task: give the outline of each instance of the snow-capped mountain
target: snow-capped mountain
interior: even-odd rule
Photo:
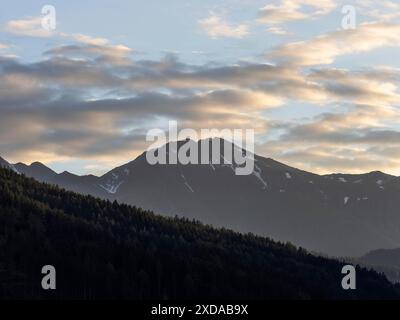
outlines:
[[[15,166],[17,170],[39,180],[53,183],[74,191],[131,204],[163,214],[184,216],[218,226],[268,236],[279,240],[292,242],[308,249],[333,255],[350,256],[358,256],[375,249],[400,247],[400,178],[379,172],[356,175],[341,174],[319,175],[297,169],[268,158],[254,155],[254,172],[250,175],[235,175],[235,164],[173,165],[149,165],[145,152],[133,161],[112,170],[101,177],[89,176],[78,176],[65,172],[59,175],[36,164],[29,166],[19,164]],[[190,140],[179,142],[178,150],[186,143],[197,143]],[[162,147],[170,150],[167,145]]]

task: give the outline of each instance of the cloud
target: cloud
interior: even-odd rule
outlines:
[[[302,66],[307,66],[332,64],[336,58],[343,55],[364,52],[383,47],[396,47],[400,46],[400,25],[385,23],[365,23],[360,25],[356,29],[342,30],[336,31],[319,36],[310,40],[290,43],[284,45],[277,48],[270,53],[269,57],[274,59],[282,63],[287,63]]]
[[[400,160],[392,155],[400,153],[400,131],[395,129],[390,124],[398,123],[400,119],[400,111],[391,107],[387,107],[364,105],[358,105],[348,110],[344,110],[335,113],[329,112],[317,116],[304,123],[275,123],[274,127],[281,132],[278,138],[270,140],[261,147],[272,156],[304,169],[322,173],[345,172],[362,173],[379,169],[394,174],[400,174]]]
[[[104,46],[109,44],[109,40],[104,38],[97,37],[91,37],[87,35],[81,34],[75,34],[67,35],[69,34],[64,34],[64,36],[73,38],[75,40],[78,42],[85,43],[91,45]]]
[[[390,150],[386,148],[379,150],[374,150],[367,147],[353,146],[343,147],[327,146],[322,144],[314,145],[305,144],[301,147],[287,143],[283,143],[284,147],[291,151],[282,154],[278,151],[276,154],[270,151],[275,149],[268,144],[266,149],[278,159],[283,162],[290,163],[292,166],[313,172],[317,172],[321,174],[340,173],[346,173],[359,174],[379,170],[391,174],[397,175],[400,171],[400,162],[390,154]],[[400,148],[396,146],[397,152]]]
[[[45,38],[50,37],[57,37],[88,45],[87,50],[93,53],[100,53],[102,50],[102,56],[110,61],[113,57],[122,61],[120,58],[128,54],[133,50],[123,45],[111,45],[108,39],[100,37],[93,37],[88,35],[77,33],[67,33],[54,30],[48,30],[42,27],[42,17],[33,17],[25,19],[17,20],[12,20],[7,23],[4,29],[7,32],[21,36]],[[75,53],[80,48],[77,46],[64,46],[63,51],[68,49],[71,53],[75,47]],[[50,51],[55,53],[57,50],[61,54],[61,48],[57,48]]]
[[[145,88],[149,87],[177,89],[185,89],[194,88],[198,89],[237,88],[244,87],[251,88],[260,83],[265,82],[274,82],[285,79],[291,79],[296,77],[294,70],[263,63],[243,63],[228,65],[207,65],[199,66],[183,64],[170,57],[167,57],[159,61],[140,61],[136,62],[134,67],[130,69],[128,80],[132,88]]]
[[[327,69],[314,70],[308,75],[308,79],[320,84],[328,95],[332,101],[347,101],[357,104],[389,106],[400,103],[400,94],[398,93],[399,71],[394,69],[380,68],[376,68],[372,70],[364,71],[353,71],[331,68]]]
[[[242,63],[230,65],[192,65],[181,63],[172,55],[158,61],[141,60],[132,61],[128,55],[128,49],[96,46],[76,46],[72,45],[53,48],[45,53],[48,59],[36,63],[26,64],[9,61],[3,65],[7,75],[26,79],[42,88],[46,86],[53,87],[57,85],[62,89],[90,92],[90,90],[99,89],[127,97],[139,92],[169,92],[177,95],[190,93],[195,94],[227,90],[244,92],[249,91],[267,95],[282,104],[291,100],[321,105],[345,102],[359,104],[373,104],[390,105],[399,103],[398,84],[400,77],[399,70],[384,68],[360,71],[353,71],[331,68],[316,69],[300,72],[295,68],[259,63]]]
[[[325,15],[334,10],[336,6],[335,2],[331,0],[283,0],[279,5],[269,4],[263,7],[259,11],[259,18],[257,21],[260,23],[272,25],[281,24],[289,22],[314,18],[320,16]],[[312,8],[312,10],[305,10],[305,7]]]
[[[266,107],[268,97],[250,92],[235,92],[221,91],[198,95],[188,95],[184,97],[176,97],[164,94],[146,93],[127,99],[105,99],[97,101],[90,101],[76,100],[70,97],[35,105],[25,104],[18,105],[14,104],[12,108],[1,107],[0,134],[2,138],[0,145],[1,150],[14,159],[39,151],[45,154],[56,154],[61,158],[74,158],[95,159],[99,157],[113,157],[116,165],[123,156],[125,161],[144,146],[144,135],[147,130],[159,126],[160,120],[174,119],[179,121],[180,126],[198,129],[205,127],[216,128],[223,128],[230,127],[237,128],[248,127],[257,119],[259,127],[263,124],[256,110],[262,107]]]
[[[211,13],[209,17],[199,20],[199,23],[202,28],[210,37],[214,39],[221,38],[243,38],[249,34],[249,28],[247,24],[239,24],[235,25],[230,23],[220,16],[213,13]]]
[[[30,17],[30,18],[18,20],[12,20],[8,22],[5,27],[5,31],[18,35],[22,36],[39,37],[50,37],[54,35],[53,30],[48,30],[42,27],[42,17]]]
[[[77,90],[89,91],[95,88],[110,88],[119,84],[119,78],[106,70],[106,66],[100,65],[96,60],[70,59],[62,57],[53,57],[53,58],[33,63],[23,63],[10,59],[4,59],[0,61],[1,79],[5,79],[5,84],[8,83],[7,79],[13,79],[14,86],[24,88],[27,83],[32,87],[40,91],[47,90],[57,90],[61,95],[63,91],[67,92],[72,89]],[[17,97],[19,96],[14,92]]]
[[[269,27],[266,31],[272,34],[279,35],[288,35],[289,33],[285,30],[279,27]]]
[[[356,0],[356,5],[358,10],[364,15],[368,17],[372,17],[375,20],[382,22],[389,22],[396,19],[400,18],[400,4],[392,1],[386,0],[378,1],[380,2],[374,1]]]
[[[133,50],[127,46],[121,45],[102,45],[89,43],[83,46],[77,45],[69,45],[59,46],[51,49],[45,52],[44,54],[49,56],[73,58],[82,58],[93,57],[98,61],[96,62],[107,63],[114,65],[128,65],[131,61],[129,58],[129,56]]]
[[[89,58],[71,60],[61,57],[50,55],[50,59],[30,64],[8,59],[0,60],[0,134],[1,138],[0,147],[4,155],[16,161],[32,161],[48,157],[48,161],[71,159],[100,159],[111,161],[116,165],[132,159],[133,155],[145,148],[144,134],[148,129],[156,127],[170,119],[178,120],[181,127],[202,128],[243,128],[254,127],[263,132],[267,125],[260,114],[266,109],[279,106],[282,102],[279,97],[260,91],[242,88],[203,90],[197,92],[190,89],[183,89],[176,93],[167,93],[158,91],[150,85],[143,91],[129,91],[129,97],[104,97],[97,95],[100,87],[106,91],[124,86],[127,80],[115,75],[120,69],[114,69],[102,62],[98,63]],[[152,65],[167,68],[165,61]],[[90,88],[94,89],[95,95],[91,97]],[[18,93],[11,88],[19,87]],[[181,64],[175,62],[175,67]]]
[[[163,126],[171,119],[176,120],[182,128],[255,128],[258,136],[268,135],[269,143],[257,152],[314,171],[359,170],[389,167],[383,161],[385,155],[395,155],[399,136],[396,127],[400,121],[399,113],[394,106],[400,104],[398,89],[400,78],[400,70],[389,67],[379,67],[360,70],[350,70],[327,67],[304,69],[290,65],[244,62],[229,64],[206,63],[202,65],[193,65],[182,62],[175,55],[167,55],[159,60],[137,60],[135,56],[131,57],[129,48],[107,45],[77,44],[52,48],[46,52],[42,60],[32,63],[24,62],[14,59],[0,58],[0,149],[4,157],[16,161],[83,159],[95,162],[100,160],[112,166],[127,162],[146,148],[144,135],[148,129]],[[272,109],[281,108],[280,113],[296,113],[299,102],[318,105],[323,114],[314,118],[292,122],[279,122],[271,116]],[[392,173],[400,169],[391,159]],[[329,112],[333,106],[340,112]],[[354,159],[360,159],[361,166]]]
[[[3,43],[0,42],[0,58],[9,58],[13,59],[17,57],[16,55],[9,53],[7,53],[7,50],[11,48],[11,46],[9,44]]]

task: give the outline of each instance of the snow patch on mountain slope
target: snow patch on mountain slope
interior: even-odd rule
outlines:
[[[265,181],[261,175],[262,171],[260,167],[259,166],[255,164],[254,170],[253,171],[253,175],[261,182],[263,186],[262,188],[265,189],[269,186],[268,185],[266,181]]]
[[[0,156],[0,168],[2,167],[10,169],[19,174],[18,170],[15,168],[13,164],[11,164],[2,158]]]
[[[222,166],[227,166],[231,168],[233,172],[235,172],[235,168],[233,164],[232,165],[232,161],[226,160],[224,156],[222,155],[221,154],[222,161],[223,159],[222,164]]]
[[[9,168],[18,174],[20,174],[20,173],[15,167],[13,164],[9,164]]]
[[[185,181],[185,185],[193,194],[194,192],[194,191],[190,185],[186,182]]]
[[[106,191],[111,194],[115,194],[124,181],[121,181],[117,183],[109,183],[104,186],[105,185],[100,184],[98,185]]]
[[[100,184],[98,184],[99,186],[110,194],[116,194],[119,188],[124,182],[124,180],[120,180],[120,175],[114,172],[111,172],[111,177],[108,179],[107,179],[106,183]],[[127,169],[125,169],[124,172],[127,176],[126,170],[130,171]]]
[[[184,182],[184,185],[193,193],[195,192],[192,187],[191,187],[187,181],[185,176],[181,173],[181,176]]]

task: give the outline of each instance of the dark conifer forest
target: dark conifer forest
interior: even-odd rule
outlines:
[[[357,290],[343,290],[341,286],[343,262],[315,256],[290,244],[277,243],[267,238],[210,227],[198,222],[180,218],[167,218],[130,206],[69,192],[52,185],[41,183],[6,169],[0,169],[0,299],[132,299],[136,300],[153,299],[263,299],[394,299],[399,298],[399,288],[389,283],[383,275],[362,268],[357,268]],[[57,289],[45,291],[41,286],[41,268],[45,265],[54,265],[57,271]]]

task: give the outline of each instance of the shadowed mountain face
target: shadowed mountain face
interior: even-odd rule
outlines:
[[[57,173],[52,170],[41,163],[39,162],[35,162],[30,165],[29,166],[22,163],[18,163],[13,166],[20,172],[23,173],[27,176],[34,177],[38,180],[41,181],[51,181],[56,178],[57,174]]]
[[[395,249],[387,250],[383,249],[372,251],[361,257],[359,260],[372,265],[392,266],[400,269],[400,248]]]
[[[15,167],[11,164],[9,163],[1,157],[0,158],[0,168],[4,168],[11,169],[14,171],[16,171]]]
[[[236,164],[207,164],[201,165],[163,164],[149,165],[145,152],[133,161],[110,171],[102,177],[88,176],[77,176],[66,172],[57,174],[37,164],[29,166],[20,164],[14,165],[18,171],[39,180],[59,185],[74,191],[135,205],[167,215],[176,215],[198,219],[206,223],[225,227],[244,232],[250,232],[271,237],[278,240],[289,241],[308,249],[333,255],[350,256],[359,256],[373,249],[400,247],[400,196],[400,179],[380,172],[357,175],[336,174],[322,176],[296,169],[270,159],[254,155],[254,170],[252,174],[244,176],[235,175]],[[178,142],[178,150],[187,143],[197,144],[191,140]],[[170,150],[168,145],[163,147]]]
[[[354,262],[365,267],[372,268],[379,272],[384,273],[388,279],[394,283],[400,283],[400,247],[395,249],[381,249],[372,251],[355,260]]]

